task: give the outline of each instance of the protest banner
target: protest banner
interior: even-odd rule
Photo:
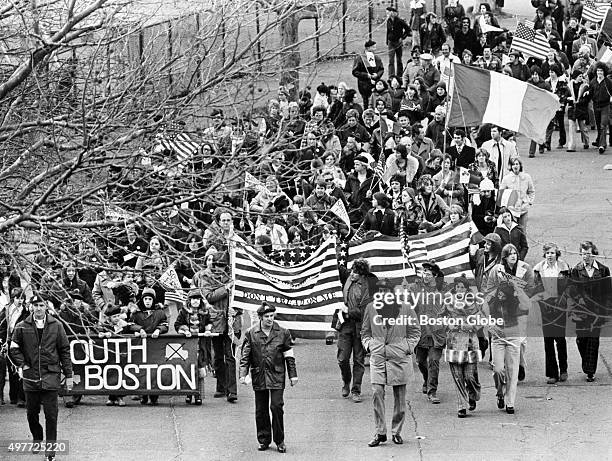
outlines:
[[[70,351],[74,377],[74,386],[71,392],[64,391],[63,394],[92,395],[158,394],[167,395],[176,395],[193,394],[198,392],[198,376],[197,369],[198,337],[188,338],[181,335],[168,335],[157,338],[123,337],[97,338],[79,337],[70,341]]]

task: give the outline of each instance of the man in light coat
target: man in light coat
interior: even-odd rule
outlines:
[[[368,445],[373,448],[387,441],[385,415],[385,385],[393,386],[394,402],[394,412],[392,420],[392,439],[395,444],[402,444],[401,430],[405,419],[406,403],[406,388],[412,369],[412,362],[410,357],[420,337],[420,328],[415,315],[408,305],[398,303],[390,281],[385,279],[379,282],[378,286],[381,291],[375,294],[374,299],[365,309],[361,333],[362,340],[365,350],[370,352],[370,373],[373,392],[373,402],[376,433],[373,439]]]

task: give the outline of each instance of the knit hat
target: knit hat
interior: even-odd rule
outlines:
[[[493,248],[495,253],[499,253],[501,252],[502,242],[501,238],[498,234],[494,233],[489,233],[484,237],[484,241],[486,241],[490,242]]]
[[[151,297],[154,302],[156,298],[156,294],[154,289],[149,287],[145,288],[144,288],[141,295],[141,299],[143,299],[148,296],[149,297]]]

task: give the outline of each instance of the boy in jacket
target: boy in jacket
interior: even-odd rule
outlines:
[[[145,338],[150,334],[152,338],[156,338],[161,334],[167,333],[169,328],[166,314],[163,309],[163,305],[159,303],[155,303],[155,289],[146,287],[142,290],[140,310],[134,313],[132,317],[134,324],[135,335]],[[151,405],[158,405],[158,395],[150,395]],[[141,404],[146,405],[149,400],[149,395],[142,395]]]
[[[189,292],[185,305],[180,310],[174,325],[176,332],[187,337],[201,333],[206,333],[210,334],[212,327],[209,311],[201,293],[200,289],[194,289]],[[199,388],[199,393],[195,394],[194,405],[202,405],[202,397],[205,395],[205,378],[207,374],[206,365],[210,359],[205,337],[199,337],[198,362]],[[192,400],[192,395],[186,396],[186,403],[190,404]]]

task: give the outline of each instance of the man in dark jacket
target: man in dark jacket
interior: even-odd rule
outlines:
[[[247,385],[247,377],[250,373],[253,388],[255,392],[255,414],[259,451],[267,450],[272,440],[276,443],[278,451],[282,453],[286,453],[286,447],[284,442],[283,399],[285,384],[285,372],[287,371],[292,387],[298,382],[295,360],[291,343],[291,336],[289,331],[279,326],[274,320],[276,308],[264,302],[257,311],[260,321],[246,332],[241,352],[240,369],[240,383]],[[272,415],[272,423],[268,409],[268,402],[270,402],[270,411]]]
[[[349,194],[348,199],[349,207],[348,211],[352,226],[358,226],[363,220],[371,206],[372,191],[375,190],[376,183],[378,182],[369,168],[369,162],[367,156],[360,155],[355,158],[354,165],[355,171],[347,176],[345,191]]]
[[[229,302],[233,281],[229,278],[227,262],[222,253],[218,253],[214,256],[212,270],[204,272],[201,288],[204,297],[209,303],[209,316],[211,324],[211,332],[220,334],[212,339],[212,345],[214,353],[214,366],[217,383],[214,398],[221,398],[226,397],[228,402],[232,403],[237,400],[236,363],[233,352],[234,323],[239,315],[229,306]],[[235,331],[241,331],[237,327]]]
[[[457,169],[460,167],[469,168],[469,166],[475,162],[475,149],[465,143],[466,137],[465,131],[461,129],[456,129],[453,134],[453,138],[455,145],[450,147],[447,152],[453,159],[453,168]]]
[[[466,49],[475,54],[478,47],[478,39],[476,33],[471,27],[470,19],[468,17],[464,17],[461,21],[461,28],[456,32],[454,40],[454,54],[461,57]]]
[[[18,370],[19,375],[23,381],[26,398],[27,418],[34,442],[45,440],[47,443],[57,441],[58,393],[60,386],[60,369],[66,377],[66,389],[71,390],[73,386],[73,375],[69,342],[67,336],[61,323],[46,312],[48,304],[41,298],[35,295],[30,301],[33,313],[24,320],[16,325],[11,341],[10,350],[11,357]],[[46,437],[43,436],[43,429],[39,421],[39,416],[41,404],[45,413],[46,427]],[[54,460],[56,454],[52,451],[46,451],[47,460]]]
[[[377,277],[371,273],[369,263],[364,259],[358,259],[353,264],[351,272],[344,285],[343,291],[345,304],[342,312],[337,313],[339,324],[337,328],[339,332],[337,357],[343,381],[342,395],[345,399],[351,395],[354,402],[358,403],[362,401],[361,392],[362,379],[365,369],[364,361],[365,354],[361,340],[361,332],[363,312],[365,308],[371,300],[376,290]],[[353,369],[351,374],[350,360],[353,354]],[[351,389],[351,379],[353,384]]]
[[[600,154],[603,154],[607,145],[607,132],[609,121],[609,113],[610,101],[612,97],[612,81],[608,75],[608,69],[606,64],[602,62],[597,62],[596,67],[596,76],[589,83],[589,89],[593,103],[593,109],[594,111],[598,134],[596,141]]]
[[[356,57],[353,64],[352,74],[358,81],[358,90],[364,100],[363,108],[367,110],[370,97],[376,82],[381,79],[384,72],[384,68],[381,59],[375,55],[376,49],[376,42],[370,39],[365,44],[365,52]]]
[[[397,8],[391,6],[386,8],[387,12],[387,26],[386,43],[388,47],[389,61],[389,66],[388,75],[390,76],[394,75],[401,76],[403,72],[402,54],[403,50],[403,40],[407,38],[411,32],[407,23],[399,17]],[[395,60],[397,60],[397,69],[395,66]]]

